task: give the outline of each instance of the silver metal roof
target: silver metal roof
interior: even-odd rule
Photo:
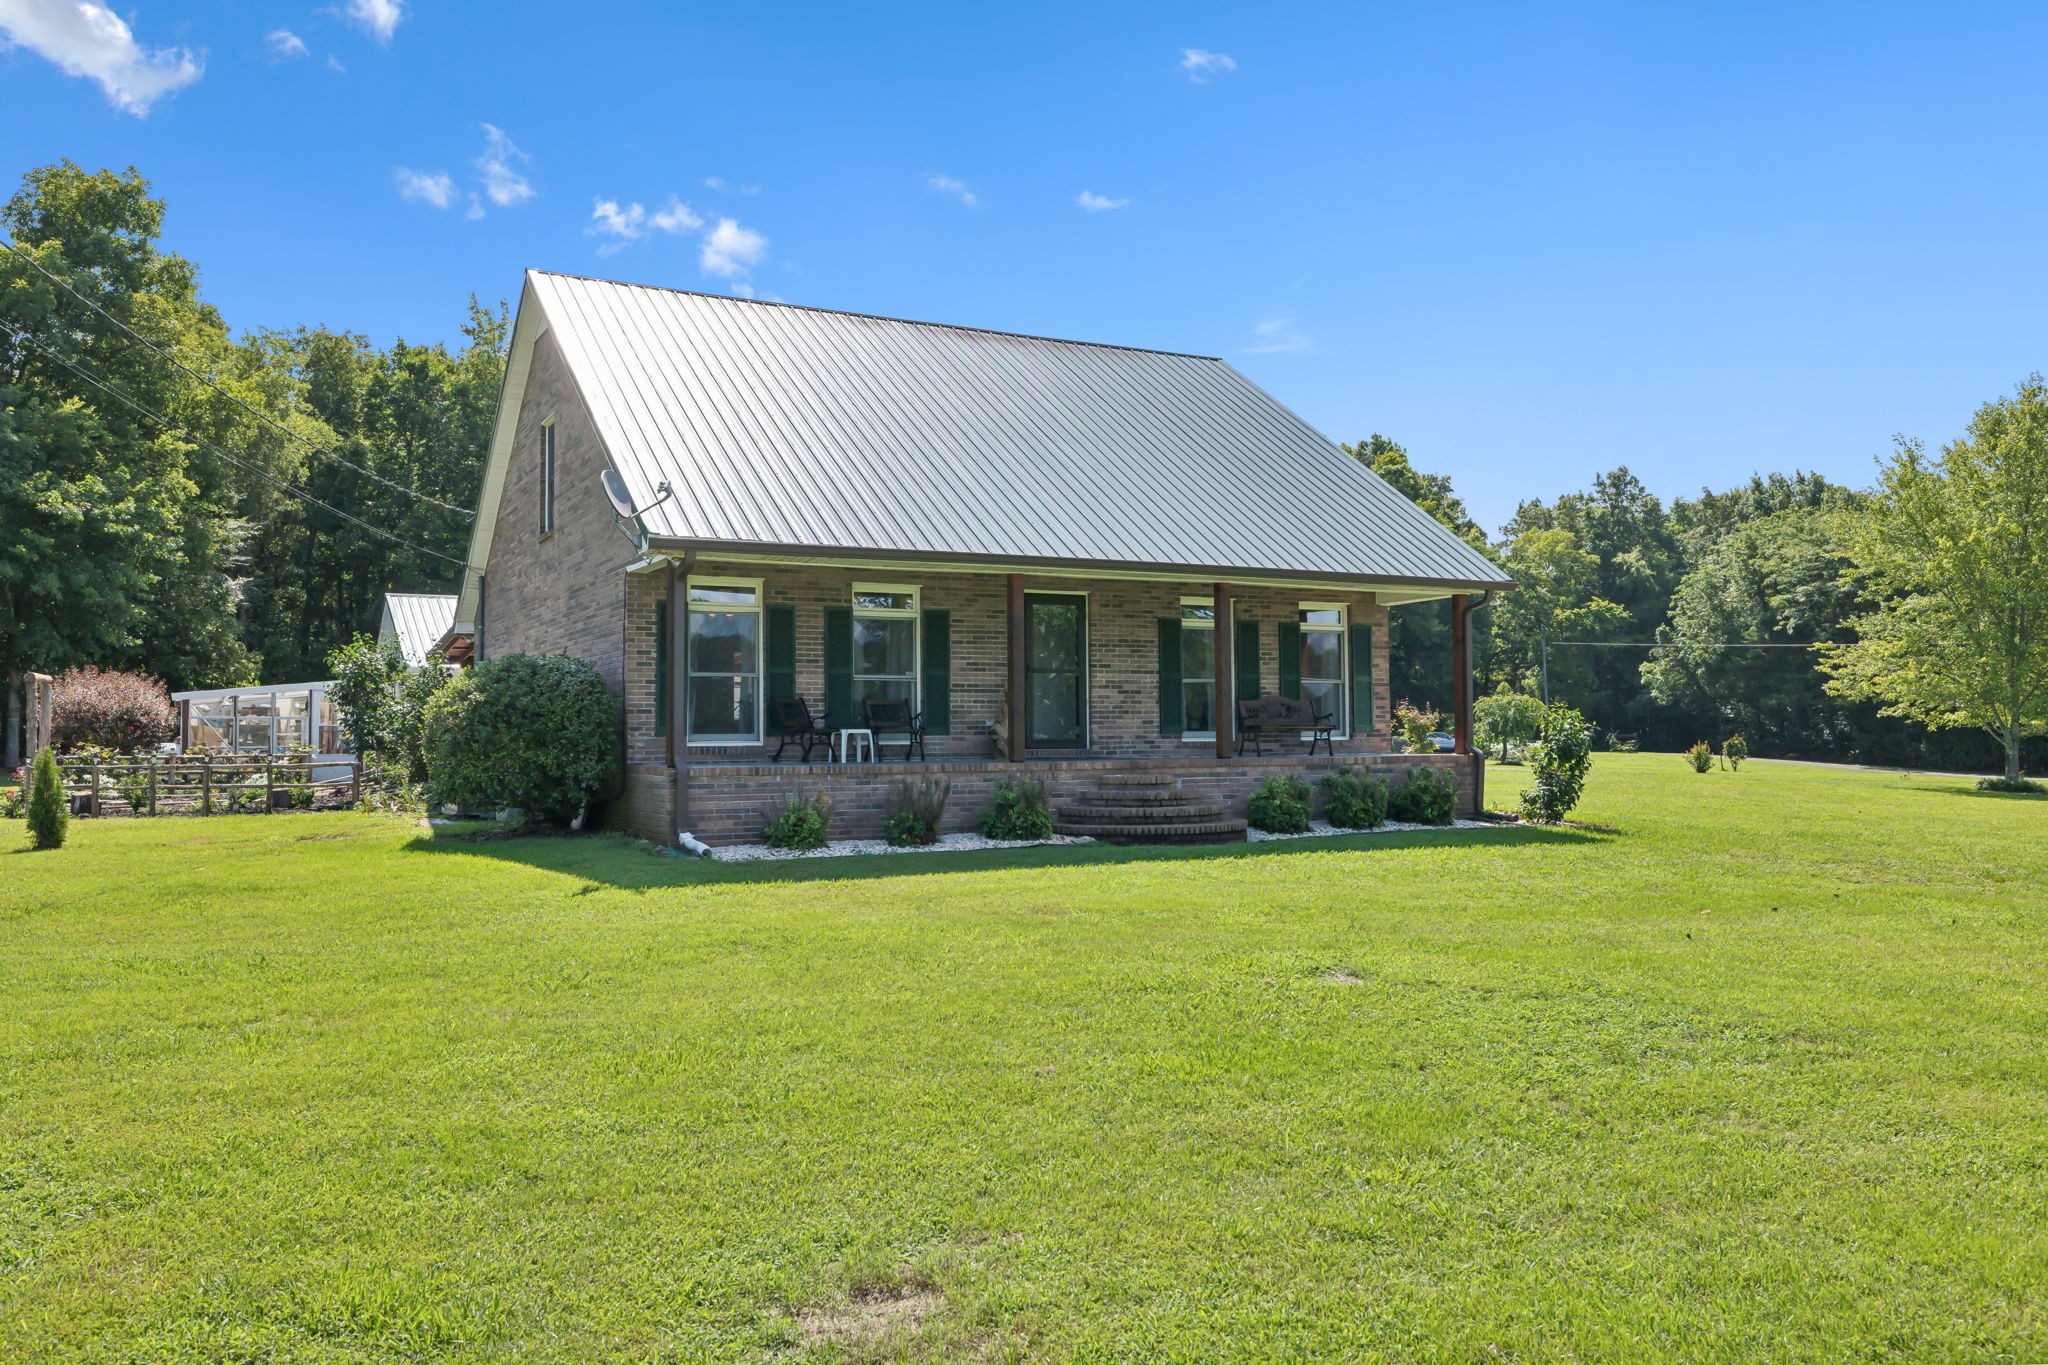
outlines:
[[[392,640],[398,644],[408,665],[417,668],[425,665],[427,653],[437,646],[454,622],[457,600],[455,595],[387,593],[379,635],[380,640]]]
[[[1351,576],[1442,585],[1504,586],[1504,573],[1230,366],[1214,358],[1040,338],[533,272],[527,278],[619,472],[642,505],[665,480],[678,495],[644,517],[650,536],[765,550],[810,549]]]

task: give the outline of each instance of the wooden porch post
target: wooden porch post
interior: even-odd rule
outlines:
[[[1218,758],[1230,758],[1232,754],[1232,739],[1235,722],[1234,672],[1235,634],[1231,618],[1232,596],[1230,584],[1218,582],[1213,589],[1214,645],[1213,651],[1215,752]]]
[[[1472,719],[1473,695],[1470,627],[1470,597],[1464,593],[1451,596],[1452,616],[1452,668],[1454,676],[1453,727],[1456,754],[1467,755],[1472,753]]]
[[[669,565],[668,596],[668,658],[664,661],[669,681],[667,737],[667,757],[672,769],[674,833],[678,835],[688,830],[687,721],[686,675],[683,666],[686,659],[687,623],[686,563],[680,566],[672,560]]]
[[[1007,688],[1008,702],[1005,741],[1007,760],[1021,763],[1025,759],[1028,721],[1027,674],[1026,665],[1028,645],[1025,615],[1025,597],[1022,574],[1008,575],[1007,606]]]

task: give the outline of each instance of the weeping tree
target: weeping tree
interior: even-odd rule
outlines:
[[[1876,607],[1853,620],[1858,639],[1822,650],[1829,690],[1839,696],[1878,701],[1885,713],[1920,721],[1934,728],[1977,728],[1989,733],[2004,747],[2006,780],[2019,781],[2022,738],[2048,730],[2048,383],[2035,374],[2014,395],[1982,406],[1964,436],[1931,458],[1919,442],[1902,438],[1867,506],[1845,516],[1844,539],[1861,589]]]

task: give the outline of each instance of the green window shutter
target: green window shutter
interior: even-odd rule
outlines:
[[[1256,621],[1236,621],[1235,626],[1235,695],[1237,699],[1246,700],[1258,697],[1261,693],[1259,645],[1259,627]]]
[[[1376,733],[1378,729],[1373,700],[1373,654],[1371,625],[1352,624],[1349,631],[1352,718],[1349,731],[1354,735]]]
[[[669,602],[659,601],[655,605],[654,624],[654,732],[657,737],[665,736],[669,728],[671,669]]]
[[[786,605],[767,606],[764,611],[764,649],[766,701],[770,703],[793,698],[797,695],[796,670],[795,607]]]
[[[1300,625],[1296,622],[1281,622],[1278,628],[1279,688],[1281,695],[1293,699],[1299,699],[1301,694],[1300,680],[1301,638]]]
[[[1159,730],[1162,735],[1179,736],[1184,730],[1181,622],[1176,618],[1160,618],[1158,624],[1158,692]]]
[[[859,723],[854,713],[852,610],[850,606],[830,606],[823,609],[824,633],[824,695],[825,723],[838,727],[854,726]]]
[[[950,653],[950,613],[946,611],[925,611],[922,623],[922,706],[925,730],[928,735],[950,736],[950,688],[951,676]]]

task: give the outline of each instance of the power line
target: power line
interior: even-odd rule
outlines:
[[[1813,649],[1832,642],[1788,643],[1770,642],[1624,642],[1549,640],[1548,645],[1603,648],[1682,649]]]
[[[473,518],[474,511],[438,499],[395,482],[318,445],[226,389],[216,382],[192,368],[50,272],[12,242],[0,237],[0,245],[65,292],[94,311],[138,342],[197,381],[223,396],[259,420],[315,453],[324,456],[385,487],[443,509]]]
[[[154,421],[167,431],[178,433],[218,457],[313,505],[401,547],[463,567],[467,562],[415,544],[385,529],[334,506],[261,468],[224,451],[181,424],[167,418],[66,358],[57,354],[20,331],[14,334],[30,346],[70,370],[81,379]]]

